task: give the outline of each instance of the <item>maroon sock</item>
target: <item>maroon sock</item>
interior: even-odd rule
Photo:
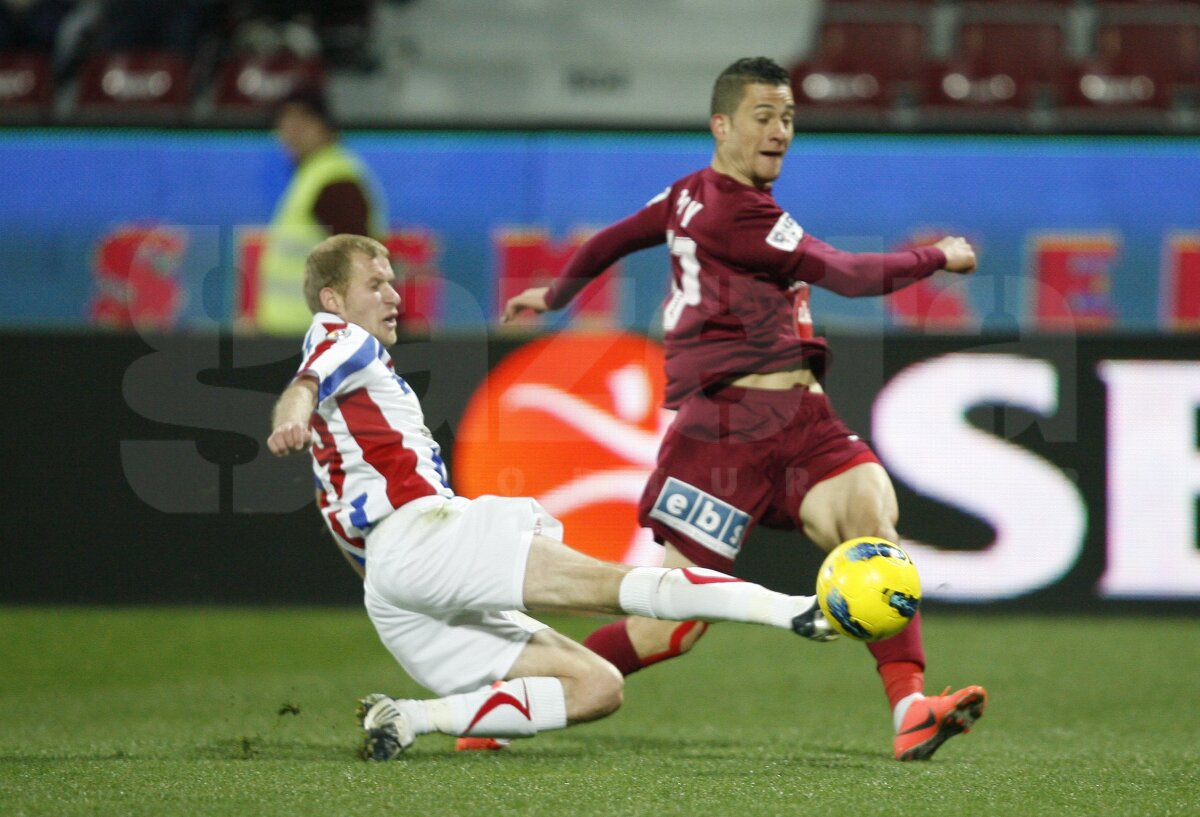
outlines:
[[[628,635],[625,618],[605,625],[592,632],[584,641],[584,645],[610,662],[625,676],[632,674],[644,666],[637,654]]]
[[[925,666],[920,614],[918,613],[906,628],[898,635],[883,641],[867,643],[868,648],[876,660],[879,673],[884,682],[886,693],[892,706],[912,692],[920,692],[923,686],[923,670]]]

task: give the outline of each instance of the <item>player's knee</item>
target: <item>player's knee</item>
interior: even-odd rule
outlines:
[[[592,663],[585,674],[568,680],[564,678],[564,685],[567,696],[568,719],[572,722],[590,721],[612,714],[623,704],[624,679],[620,672],[608,662],[597,657],[597,661]]]
[[[840,533],[839,542],[855,538],[868,536],[881,538],[893,542],[897,541],[898,533],[895,526],[895,521],[880,513],[864,512],[855,515],[850,522]]]
[[[894,519],[876,502],[865,499],[860,502],[851,502],[844,512],[836,517],[825,520],[826,524],[806,525],[805,532],[811,539],[825,550],[829,550],[841,543],[848,540],[861,537],[878,537],[894,542],[897,535]]]
[[[605,667],[595,673],[595,678],[593,682],[595,706],[598,718],[608,715],[619,709],[623,703],[624,687],[624,676],[612,665],[605,661]]]
[[[832,549],[845,540],[839,526],[831,520],[827,525],[813,520],[807,520],[804,525],[804,533],[821,549],[827,551]]]

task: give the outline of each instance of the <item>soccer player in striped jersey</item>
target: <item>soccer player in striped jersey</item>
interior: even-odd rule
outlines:
[[[819,642],[833,635],[812,596],[787,596],[706,568],[637,568],[598,561],[563,544],[561,525],[532,499],[485,496],[470,501],[452,492],[438,445],[426,427],[418,398],[394,368],[386,347],[395,342],[398,301],[386,248],[370,238],[339,234],[320,243],[307,258],[304,292],[314,317],[304,342],[304,361],[276,404],[268,448],[279,457],[310,447],[323,519],[364,576],[364,604],[382,642],[412,678],[440,697],[408,701],[373,692],[359,701],[366,757],[383,761],[397,756],[421,734],[437,732],[464,737],[517,738],[606,716],[622,703],[623,676],[609,661],[524,614],[525,610],[630,614],[657,620],[727,620],[776,626]]]
[[[975,252],[962,237],[946,237],[931,246],[890,253],[847,253],[814,238],[776,202],[771,193],[793,135],[794,103],[787,71],[767,58],[750,58],[733,63],[718,78],[713,89],[710,126],[716,145],[710,166],[680,179],[636,213],[597,233],[579,249],[550,287],[531,288],[509,300],[503,318],[561,308],[614,262],[637,250],[666,243],[671,255],[671,290],[663,310],[667,408],[677,410],[640,503],[640,520],[666,548],[664,565],[699,565],[729,573],[749,531],[756,525],[801,530],[826,551],[851,538],[873,535],[897,542],[898,505],[891,481],[870,447],[836,416],[820,384],[830,355],[823,338],[813,336],[807,297],[810,283],[850,297],[886,294],[943,270],[968,274],[975,266]],[[893,755],[900,760],[928,759],[948,737],[967,730],[983,711],[987,693],[978,685],[927,698],[923,692],[925,662],[919,615],[898,637],[869,644],[894,715]],[[706,627],[630,618],[599,628],[584,642],[627,674],[689,651]],[[694,507],[687,497],[699,497],[722,519],[735,518],[740,524],[708,529],[677,509]]]

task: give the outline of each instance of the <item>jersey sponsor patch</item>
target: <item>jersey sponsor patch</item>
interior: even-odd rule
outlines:
[[[694,541],[730,559],[735,558],[745,539],[751,516],[730,504],[671,476],[663,486],[651,512],[650,516],[665,525],[686,535]]]
[[[766,242],[771,246],[786,252],[794,251],[804,235],[803,228],[785,211],[780,217],[767,237]]]

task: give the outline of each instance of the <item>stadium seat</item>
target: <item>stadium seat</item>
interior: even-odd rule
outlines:
[[[158,122],[182,121],[187,115],[190,98],[187,63],[181,55],[165,52],[116,52],[92,55],[80,69],[76,115],[83,119],[99,119],[116,123],[153,121]]]
[[[320,60],[306,59],[286,54],[278,54],[267,57],[241,56],[226,60],[217,71],[214,105],[214,117],[223,120],[235,120],[248,124],[258,124],[269,118],[278,102],[292,90],[301,85],[323,86],[325,75],[324,68]]]
[[[795,65],[791,70],[792,82],[798,107],[810,106],[842,108],[860,106],[888,109],[896,106],[912,107],[920,100],[926,45],[924,28],[918,23],[909,21],[893,22],[826,22],[821,29],[818,44],[810,58]]]
[[[1153,108],[1165,110],[1175,107],[1195,107],[1200,98],[1200,24],[1160,24],[1145,22],[1101,24],[1096,31],[1094,55],[1076,71],[1072,87],[1071,103],[1109,111]]]
[[[45,55],[32,53],[0,53],[0,121],[11,123],[33,123],[45,119],[49,114],[53,91],[53,85],[49,60]]]
[[[956,45],[945,63],[932,69],[931,103],[936,106],[965,109],[976,112],[991,109],[1014,111],[1051,108],[1063,93],[1068,66],[1064,48],[1064,31],[1057,21],[1038,22],[966,22],[959,28]]]

